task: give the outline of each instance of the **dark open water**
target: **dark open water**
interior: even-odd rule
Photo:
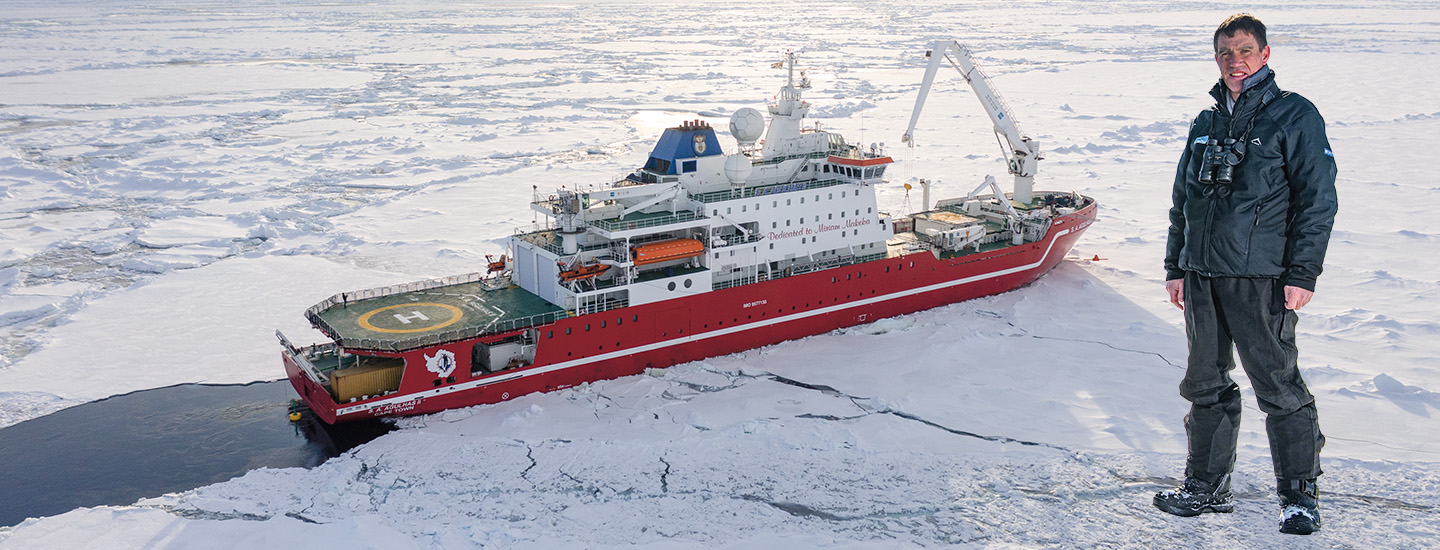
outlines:
[[[65,409],[52,414],[0,429],[0,526],[11,526],[31,517],[57,515],[79,507],[133,504],[136,500],[228,480],[255,468],[311,467],[389,431],[390,425],[378,421],[325,428],[308,413],[300,424],[289,422],[287,416],[295,393],[287,380],[239,385],[181,385],[135,392]]]

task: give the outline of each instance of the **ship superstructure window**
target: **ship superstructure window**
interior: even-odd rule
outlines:
[[[697,168],[697,162],[692,160],[682,162],[682,173],[686,173],[695,172]]]

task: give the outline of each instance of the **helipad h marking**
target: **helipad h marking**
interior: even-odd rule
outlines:
[[[419,302],[393,305],[375,309],[362,315],[358,320],[359,326],[368,330],[386,333],[414,333],[440,329],[458,322],[463,316],[463,312],[458,308],[447,304]],[[397,308],[417,307],[426,306],[444,309],[451,313],[450,318],[435,324],[416,328],[398,329],[391,329],[378,327],[371,324],[370,320],[374,315]],[[400,313],[393,314],[395,317],[408,326],[413,320],[431,320],[420,311],[414,310],[407,315]]]

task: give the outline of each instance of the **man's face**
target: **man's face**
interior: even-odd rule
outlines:
[[[1248,32],[1238,31],[1230,37],[1222,34],[1217,38],[1215,59],[1220,70],[1223,81],[1234,98],[1241,92],[1244,80],[1267,63],[1270,52],[1269,46],[1260,47],[1258,41]]]

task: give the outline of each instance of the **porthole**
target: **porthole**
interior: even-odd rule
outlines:
[[[691,288],[692,286],[692,280],[688,279],[685,279],[683,283],[685,288]]]
[[[669,282],[667,286],[668,290],[672,291],[676,290],[676,286],[675,282],[671,281],[672,282]]]

